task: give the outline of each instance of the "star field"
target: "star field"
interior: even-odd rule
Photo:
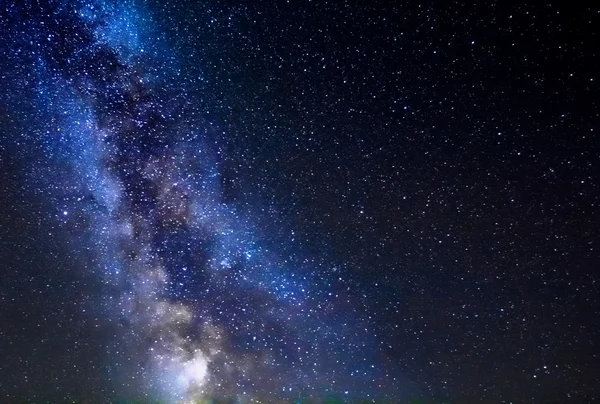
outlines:
[[[599,395],[598,332],[593,323],[600,310],[596,269],[598,258],[598,101],[597,9],[560,6],[354,3],[350,2],[265,3],[203,2],[119,2],[86,0],[6,3],[1,6],[0,201],[0,353],[0,402],[21,402],[368,402],[553,403],[590,402]]]

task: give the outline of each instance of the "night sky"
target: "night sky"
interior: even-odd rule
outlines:
[[[0,403],[170,403],[221,402],[552,403],[589,403],[600,397],[600,239],[599,44],[600,8],[548,3],[542,6],[448,2],[372,2],[82,1],[13,1],[0,3]]]

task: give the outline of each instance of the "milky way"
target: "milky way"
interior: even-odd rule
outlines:
[[[88,2],[78,4],[35,6],[26,11],[32,18],[22,23],[28,39],[20,43],[36,77],[34,106],[40,123],[33,133],[41,139],[47,158],[54,164],[65,165],[66,174],[32,173],[42,187],[50,187],[55,201],[56,219],[65,225],[85,228],[73,241],[73,248],[87,251],[87,270],[102,280],[105,293],[98,313],[118,325],[106,351],[121,394],[164,399],[170,402],[214,396],[261,397],[324,393],[349,394],[346,382],[357,369],[369,369],[363,357],[349,354],[355,350],[363,350],[369,339],[359,317],[331,320],[331,280],[306,268],[295,268],[261,245],[261,236],[253,227],[252,220],[224,200],[218,163],[219,151],[210,132],[215,130],[196,106],[199,102],[179,77],[178,60],[156,33],[143,8]],[[367,370],[354,380],[354,390],[367,378]],[[8,11],[16,16],[25,11],[14,8]]]

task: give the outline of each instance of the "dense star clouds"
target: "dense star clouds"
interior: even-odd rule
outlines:
[[[300,5],[78,1],[5,4],[1,8],[2,70],[1,136],[0,309],[0,394],[3,402],[154,402],[190,402],[207,399],[235,399],[239,402],[288,400],[402,402],[414,399],[466,402],[580,402],[598,396],[598,332],[593,322],[599,310],[596,274],[598,242],[598,58],[596,53],[598,10],[581,8],[441,5],[367,6],[321,2]]]

